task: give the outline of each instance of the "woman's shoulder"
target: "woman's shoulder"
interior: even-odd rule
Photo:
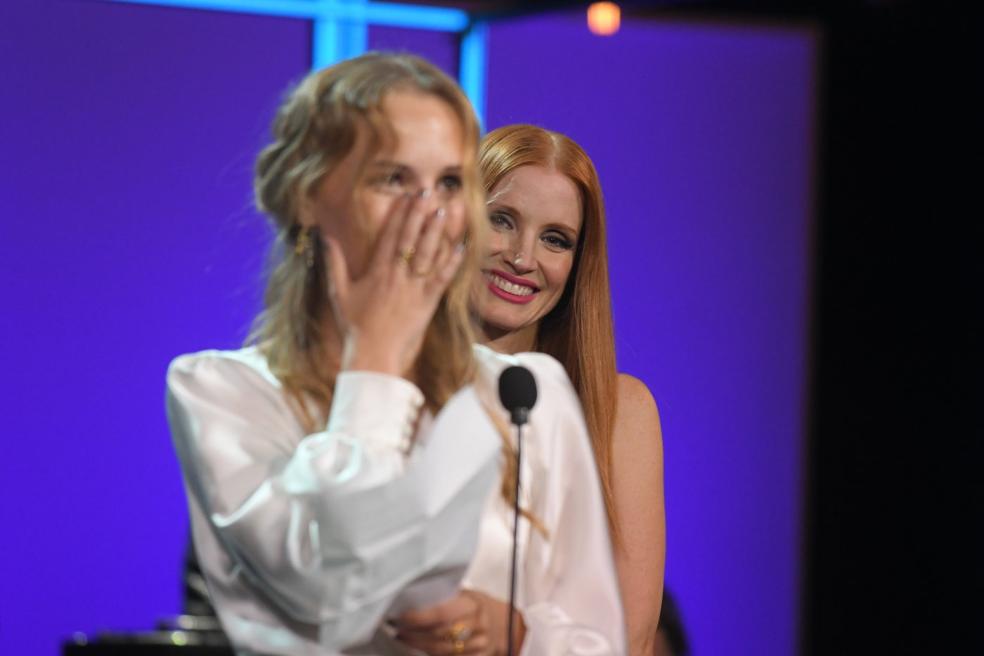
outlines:
[[[615,440],[624,444],[627,440],[638,445],[656,447],[661,441],[661,431],[659,411],[654,397],[646,383],[634,376],[620,372],[617,376],[617,402],[614,435]]]
[[[196,372],[211,369],[227,369],[231,371],[245,369],[251,369],[261,372],[267,369],[265,358],[256,346],[250,346],[239,349],[231,350],[209,349],[177,355],[171,362],[168,368],[169,375],[190,375]]]
[[[167,385],[170,390],[196,388],[227,389],[231,387],[254,388],[261,386],[279,389],[280,383],[271,372],[264,356],[257,347],[251,346],[235,350],[222,350],[212,349],[179,355],[172,360],[168,368],[167,377]]]
[[[505,354],[497,352],[484,345],[475,345],[474,352],[481,369],[488,375],[498,376],[504,369],[510,366],[523,366],[530,370],[539,387],[561,388],[573,392],[573,387],[566,371],[562,364],[551,355],[540,352],[522,352],[514,354]]]
[[[640,379],[630,374],[619,372],[617,376],[617,396],[620,409],[624,407],[627,411],[639,412],[656,411],[656,401],[648,386]]]

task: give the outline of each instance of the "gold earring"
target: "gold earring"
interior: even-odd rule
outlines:
[[[301,227],[299,231],[296,240],[294,251],[295,255],[304,257],[306,268],[312,268],[314,263],[314,247],[312,235],[316,228],[305,228]]]

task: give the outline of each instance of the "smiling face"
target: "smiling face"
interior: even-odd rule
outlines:
[[[386,220],[403,218],[391,215],[392,206],[401,194],[425,192],[426,197],[416,202],[423,212],[429,216],[439,207],[445,208],[445,245],[451,247],[461,241],[465,228],[464,202],[462,192],[462,171],[464,152],[463,130],[457,116],[448,104],[435,96],[408,90],[394,90],[384,96],[380,105],[382,117],[390,132],[380,149],[366,160],[370,128],[363,122],[358,125],[356,142],[344,159],[316,185],[301,207],[301,223],[306,226],[317,226],[322,236],[336,240],[344,253],[350,274],[356,279],[364,275],[375,237]]]
[[[573,268],[577,242],[582,226],[582,210],[579,190],[568,177],[551,168],[524,164],[504,176],[489,193],[488,211],[491,228],[489,244],[475,294],[476,306],[489,338],[505,333],[526,333],[530,344],[540,321],[558,304]]]

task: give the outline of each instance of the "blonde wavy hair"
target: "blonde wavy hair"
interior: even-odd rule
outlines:
[[[272,126],[273,141],[258,154],[255,169],[254,188],[257,207],[269,216],[276,234],[262,310],[246,343],[258,345],[275,376],[280,380],[305,429],[313,431],[327,420],[340,357],[328,348],[326,330],[332,324],[325,250],[320,237],[311,239],[314,255],[312,263],[294,249],[302,231],[298,215],[301,200],[352,151],[358,130],[367,129],[369,146],[358,168],[359,174],[392,133],[380,109],[384,95],[395,90],[408,90],[434,96],[446,102],[461,123],[465,148],[462,165],[462,183],[467,235],[465,259],[433,317],[412,372],[429,408],[436,413],[451,395],[474,377],[472,346],[475,338],[474,321],[468,305],[472,273],[478,270],[479,251],[486,228],[484,198],[477,167],[476,149],[481,131],[469,101],[453,80],[428,61],[410,55],[369,53],[309,74],[289,93],[281,105]]]
[[[576,247],[573,267],[558,304],[541,320],[534,349],[550,354],[563,364],[581,400],[599,474],[612,539],[617,546],[621,540],[614,504],[612,477],[612,439],[617,399],[617,375],[607,258],[604,203],[599,179],[592,161],[579,145],[563,134],[532,125],[518,124],[498,128],[485,136],[479,148],[479,165],[487,195],[509,173],[524,165],[536,165],[557,171],[571,180],[579,191],[582,210],[582,226]]]

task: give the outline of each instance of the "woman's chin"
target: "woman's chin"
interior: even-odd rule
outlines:
[[[519,317],[514,317],[504,316],[500,313],[482,313],[480,317],[484,332],[491,338],[497,337],[507,334],[517,332],[529,326],[529,322]]]

